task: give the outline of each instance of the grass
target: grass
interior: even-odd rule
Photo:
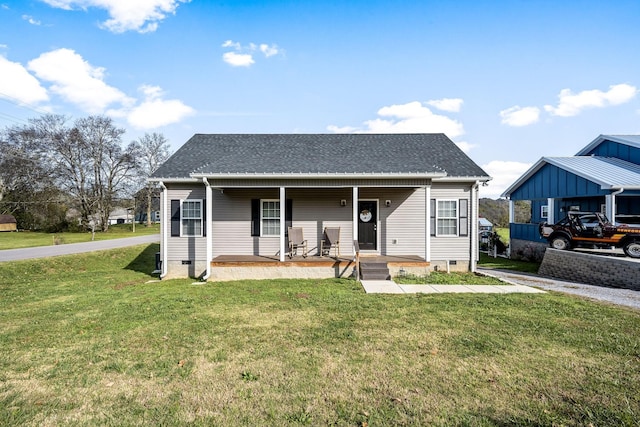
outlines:
[[[149,283],[157,244],[99,253],[0,264],[0,426],[95,425],[334,425],[345,426],[426,425],[502,426],[509,425],[601,425],[638,426],[640,417],[640,313],[559,294],[442,294],[368,295],[352,280],[277,280],[195,284],[191,279]]]
[[[53,233],[22,231],[20,232],[8,232],[0,233],[0,250],[7,249],[12,249],[63,244],[87,242],[91,241],[92,236],[91,232],[75,232]],[[133,233],[131,224],[121,224],[117,225],[112,225],[107,232],[95,232],[95,240],[106,240],[152,234],[157,234],[160,232],[159,223],[148,227],[141,224],[136,224],[135,233]]]
[[[407,275],[405,276],[397,276],[392,279],[397,283],[402,284],[451,284],[456,285],[460,284],[467,285],[505,285],[504,282],[496,278],[484,276],[479,274],[455,272],[448,273],[444,272],[437,272],[435,271],[426,276]]]
[[[490,269],[500,269],[524,272],[527,273],[537,273],[540,266],[539,263],[515,260],[500,257],[494,258],[484,253],[480,253],[480,259],[478,265],[480,267]]]

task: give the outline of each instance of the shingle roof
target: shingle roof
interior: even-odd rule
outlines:
[[[195,134],[152,175],[152,179],[187,178],[192,176],[225,175],[330,175],[411,174],[454,177],[475,177],[489,180],[489,176],[465,154],[444,134]]]

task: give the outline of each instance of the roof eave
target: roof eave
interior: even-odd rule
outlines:
[[[397,179],[413,179],[417,178],[438,179],[448,176],[443,172],[425,172],[423,173],[373,173],[369,174],[359,173],[288,173],[284,174],[278,173],[266,173],[262,174],[254,173],[231,173],[227,174],[213,173],[193,173],[189,175],[196,181],[203,178],[212,179],[342,179],[355,179],[386,179],[390,178]]]

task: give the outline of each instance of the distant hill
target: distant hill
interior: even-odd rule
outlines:
[[[494,227],[508,227],[509,221],[509,200],[501,199],[496,200],[487,198],[481,198],[479,202],[479,216],[485,218],[494,224]],[[531,207],[529,201],[515,201],[515,210],[516,222],[529,222],[531,218]]]

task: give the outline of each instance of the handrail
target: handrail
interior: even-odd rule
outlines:
[[[359,266],[360,260],[359,261],[360,255],[359,242],[356,240],[353,241],[355,256],[355,260],[356,264],[355,268],[356,274],[356,281],[360,281],[360,270]]]

